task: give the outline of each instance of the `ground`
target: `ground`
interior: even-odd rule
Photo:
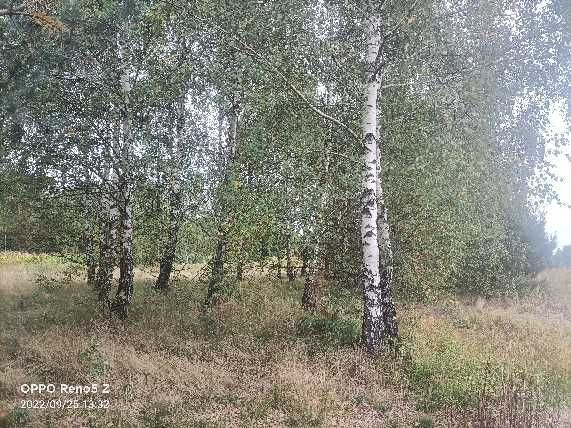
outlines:
[[[571,270],[552,270],[541,274],[542,284],[527,297],[492,300],[448,297],[431,304],[398,304],[402,341],[399,352],[375,361],[363,354],[357,344],[360,308],[358,293],[349,289],[326,287],[318,313],[308,316],[300,307],[302,280],[290,283],[254,273],[237,285],[233,294],[211,311],[203,310],[204,290],[195,266],[179,278],[175,290],[164,296],[151,291],[152,274],[137,270],[136,300],[127,321],[109,320],[97,309],[93,292],[79,279],[59,272],[64,268],[55,257],[0,254],[0,426],[153,427],[369,427],[570,426],[567,402],[571,388]],[[22,394],[20,386],[33,383],[99,385],[96,394]],[[58,399],[78,400],[77,408],[57,409],[21,408],[32,400]],[[110,385],[110,394],[101,394],[102,384]],[[107,410],[83,408],[92,405],[108,406]]]

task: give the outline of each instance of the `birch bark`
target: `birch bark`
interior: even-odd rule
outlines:
[[[377,173],[377,100],[379,85],[376,70],[376,59],[381,45],[381,20],[379,16],[372,16],[367,23],[367,37],[365,95],[365,106],[362,125],[362,132],[364,149],[363,162],[363,174],[361,204],[361,231],[362,265],[361,284],[364,303],[361,341],[366,351],[372,354],[378,354],[382,349],[383,324],[382,301],[382,292],[380,284],[379,259],[379,249],[377,220],[378,216],[377,195],[378,178]]]
[[[112,286],[113,275],[116,253],[117,226],[119,219],[119,215],[117,195],[117,178],[116,167],[113,161],[113,149],[109,149],[108,157],[110,165],[105,172],[106,182],[104,184],[102,200],[103,212],[101,224],[101,233],[99,263],[96,282],[96,286],[98,293],[98,300],[103,306],[104,311],[110,308],[109,293]],[[116,140],[112,145],[117,146]]]
[[[182,140],[183,138],[182,132],[184,124],[185,106],[185,97],[182,97],[178,105],[176,130],[174,138],[174,149],[172,140],[168,145],[169,159],[169,164],[167,169],[168,185],[168,195],[169,223],[167,241],[160,263],[160,268],[159,275],[155,284],[155,289],[164,291],[168,290],[170,283],[170,277],[172,272],[175,259],[179,232],[182,219],[181,173],[183,158]]]
[[[119,282],[116,295],[112,307],[117,313],[120,318],[125,318],[128,314],[128,306],[132,303],[133,295],[133,237],[132,214],[132,180],[130,167],[132,152],[132,136],[130,106],[130,97],[131,87],[126,49],[127,37],[130,22],[126,21],[119,43],[119,54],[122,65],[120,80],[121,91],[124,103],[120,129],[121,133],[121,145],[119,153],[120,158],[119,191],[118,197],[120,204],[120,229]]]

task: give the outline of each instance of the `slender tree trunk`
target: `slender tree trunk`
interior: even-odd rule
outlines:
[[[121,220],[121,242],[119,266],[119,283],[113,307],[117,312],[120,318],[126,318],[128,314],[128,306],[132,303],[134,290],[133,283],[134,274],[133,267],[134,263],[132,250],[133,244],[133,233],[131,211],[130,200],[126,200],[124,204]],[[125,190],[126,194],[130,199],[129,190]]]
[[[244,263],[241,259],[237,261],[236,272],[236,280],[238,281],[243,281]]]
[[[182,141],[182,132],[184,124],[185,104],[185,97],[182,97],[178,106],[176,131],[176,135],[174,136],[176,148],[174,150],[172,139],[168,147],[169,155],[168,178],[169,222],[167,241],[160,263],[160,269],[158,277],[154,287],[157,290],[164,291],[168,290],[170,283],[170,278],[174,265],[178,240],[178,236],[182,219],[182,213],[183,209],[182,205],[181,184],[181,174],[183,158]]]
[[[282,258],[281,250],[282,249],[278,250],[276,265],[276,278],[280,280],[282,279],[282,263],[281,256]]]
[[[101,234],[99,262],[96,278],[96,287],[98,294],[98,300],[103,306],[105,310],[110,310],[110,305],[109,294],[112,286],[116,252],[117,226],[119,219],[119,214],[117,196],[117,175],[115,171],[115,167],[111,166],[105,173],[107,180],[102,199],[103,212],[101,224]]]
[[[331,259],[330,254],[328,248],[324,248],[323,251],[323,273],[325,278],[327,279],[331,279],[332,275]]]
[[[207,295],[205,303],[206,306],[210,306],[216,303],[224,278],[224,268],[227,244],[226,237],[227,236],[225,231],[221,230],[220,236],[218,237],[215,255],[212,261],[212,268],[210,280],[208,286]]]
[[[228,224],[230,220],[230,208],[227,202],[223,200],[220,204],[219,213],[219,227],[215,255],[212,261],[212,267],[210,280],[208,286],[207,295],[205,305],[209,306],[216,303],[224,277],[224,267],[227,255],[228,233]],[[229,152],[222,185],[228,187],[230,183],[232,174],[238,151],[237,133],[239,118],[241,111],[241,97],[239,93],[235,93],[228,117],[229,118],[228,135],[227,141]],[[225,195],[221,197],[224,199]]]
[[[319,298],[321,282],[322,284],[323,269],[321,265],[322,257],[321,250],[321,231],[318,230],[316,234],[313,250],[309,264],[309,268],[305,277],[304,288],[302,299],[302,307],[306,310],[313,311],[316,309]],[[320,227],[321,212],[325,203],[325,192],[323,192],[320,198],[320,203],[318,209],[318,214],[316,217],[316,228]]]
[[[124,39],[119,42],[119,53],[123,68],[120,79],[121,89],[124,102],[124,109],[121,124],[121,132],[122,146],[120,150],[120,164],[119,195],[121,220],[120,235],[119,266],[120,274],[117,292],[112,307],[117,313],[120,318],[126,318],[128,314],[128,308],[133,299],[133,279],[134,275],[133,268],[133,244],[132,205],[132,177],[130,169],[132,150],[132,135],[130,111],[130,94],[131,88],[127,55],[124,48],[130,24],[126,22],[122,35]]]
[[[178,235],[180,227],[179,222],[181,208],[180,193],[171,192],[169,205],[170,207],[169,230],[167,243],[162,257],[160,263],[160,268],[159,275],[155,284],[155,289],[158,290],[165,291],[169,288],[170,282],[170,276],[172,272],[176,255],[176,250],[178,239]]]
[[[92,210],[90,207],[90,202],[86,197],[85,204],[85,213],[84,234],[83,238],[87,277],[87,285],[90,287],[96,287],[97,263],[97,258],[95,252],[95,239],[94,220]]]
[[[319,297],[319,291],[321,283],[321,273],[318,264],[318,257],[316,254],[312,260],[308,271],[305,277],[304,288],[302,298],[302,307],[306,310],[312,312],[316,310]]]
[[[301,252],[302,265],[301,268],[300,275],[302,276],[306,276],[307,274],[308,264],[308,260],[309,256],[307,250],[308,249],[304,246]]]
[[[296,276],[295,274],[295,270],[293,266],[291,254],[291,236],[288,231],[288,233],[286,236],[286,272],[288,279],[289,283],[294,281]]]
[[[306,268],[306,272],[303,295],[302,296],[302,306],[305,310],[314,311],[317,307],[320,295],[320,289],[323,279],[323,267],[322,265],[324,257],[323,248],[323,235],[322,224],[323,212],[327,203],[327,190],[326,181],[329,175],[329,149],[326,141],[323,150],[323,175],[324,179],[321,188],[321,193],[314,222],[315,226],[314,241],[313,245],[305,247],[305,259],[309,259],[309,269]],[[329,104],[329,96],[327,92],[326,104]],[[304,259],[304,264],[308,262]]]
[[[380,283],[378,230],[377,225],[378,212],[377,203],[377,188],[378,184],[377,167],[377,99],[379,85],[376,74],[376,59],[380,48],[381,38],[381,19],[375,16],[369,19],[367,26],[367,51],[366,60],[367,69],[365,87],[366,93],[364,115],[362,129],[364,150],[363,163],[363,175],[361,205],[361,231],[362,265],[361,283],[364,303],[363,318],[361,339],[363,347],[368,353],[377,354],[382,351],[383,326],[382,299],[382,291]]]

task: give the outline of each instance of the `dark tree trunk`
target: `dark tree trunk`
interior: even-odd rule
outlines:
[[[303,248],[302,252],[301,253],[302,263],[300,275],[302,276],[306,276],[307,275],[308,263],[309,256],[306,248]]]
[[[212,269],[205,302],[206,307],[216,303],[220,295],[221,289],[224,279],[224,267],[227,255],[227,251],[229,227],[231,216],[231,208],[223,198],[216,210],[219,223],[218,240],[214,257],[212,261]],[[228,188],[232,180],[235,164],[238,157],[238,128],[239,118],[241,111],[241,105],[242,95],[238,90],[233,96],[232,103],[228,116],[228,128],[227,141],[228,149],[227,158],[228,160],[225,166],[224,177],[222,183],[223,187]],[[238,78],[238,87],[240,83],[240,78]]]
[[[87,261],[87,285],[90,287],[95,287],[96,285],[97,269],[97,264],[95,259],[92,259]]]
[[[294,267],[292,262],[291,253],[290,237],[289,233],[286,237],[286,272],[288,279],[289,283],[290,282],[294,281],[296,276]]]
[[[304,290],[302,297],[302,307],[306,310],[312,312],[317,308],[317,303],[319,299],[320,283],[320,277],[319,270],[312,266],[305,278]]]
[[[236,271],[236,279],[237,281],[241,281],[243,280],[243,276],[244,264],[242,260],[240,260],[237,262]]]
[[[121,220],[119,262],[119,268],[120,274],[117,292],[111,309],[116,312],[121,319],[127,318],[128,312],[128,306],[132,303],[134,290],[133,283],[134,274],[133,267],[134,263],[132,250],[133,242],[133,236],[130,200],[130,192],[127,183],[123,183],[122,190],[122,205]]]
[[[330,279],[332,275],[331,274],[331,270],[330,255],[328,250],[324,248],[323,254],[324,252],[323,261],[323,266],[324,274],[325,278]]]
[[[398,327],[396,317],[396,310],[392,294],[393,274],[393,256],[390,238],[390,230],[388,220],[388,210],[385,204],[382,191],[382,187],[380,184],[378,193],[379,205],[378,225],[379,233],[379,253],[380,283],[382,304],[383,324],[383,335],[382,339],[384,347],[393,348],[396,346],[398,338]],[[379,184],[382,180],[379,176]]]
[[[174,186],[174,189],[171,189],[169,198],[170,200],[169,232],[168,241],[160,262],[160,269],[158,278],[154,286],[155,290],[160,291],[167,291],[170,285],[170,278],[173,268],[176,256],[176,251],[178,240],[178,235],[180,227],[181,207],[181,196],[178,190],[178,186]]]
[[[170,284],[170,276],[172,272],[175,258],[175,252],[176,250],[174,246],[170,245],[166,249],[160,262],[160,266],[159,275],[156,282],[154,286],[155,290],[160,291],[168,291]]]
[[[87,279],[87,285],[90,287],[96,287],[97,265],[96,248],[95,225],[96,217],[93,211],[93,201],[88,197],[84,197],[84,225],[83,242]],[[85,178],[89,181],[89,177]]]
[[[281,257],[282,256],[278,255],[276,265],[276,278],[280,280],[282,279],[282,272]]]
[[[226,247],[227,245],[225,233],[222,233],[218,240],[214,257],[212,261],[212,267],[210,280],[208,286],[207,294],[205,302],[205,306],[210,306],[216,303],[220,294],[220,289],[222,285],[224,277],[224,267],[226,252]]]

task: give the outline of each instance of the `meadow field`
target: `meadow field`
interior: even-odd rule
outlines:
[[[97,307],[93,292],[55,257],[0,253],[0,427],[429,427],[569,427],[571,419],[568,408],[571,383],[571,271],[562,268],[541,273],[536,290],[526,297],[494,300],[448,297],[431,304],[399,302],[398,309],[402,340],[398,353],[375,362],[357,347],[360,325],[361,300],[357,292],[339,287],[325,287],[319,310],[310,316],[300,308],[302,278],[290,283],[259,274],[246,276],[232,295],[213,309],[203,309],[205,288],[196,275],[198,267],[177,282],[169,294],[157,294],[151,290],[152,273],[136,272],[136,301],[126,322],[107,318]],[[109,384],[109,394],[86,394],[70,397],[82,400],[109,400],[102,409],[81,404],[75,408],[56,409],[26,408],[26,400],[70,399],[69,394],[22,394],[21,385],[34,383],[82,385]]]

